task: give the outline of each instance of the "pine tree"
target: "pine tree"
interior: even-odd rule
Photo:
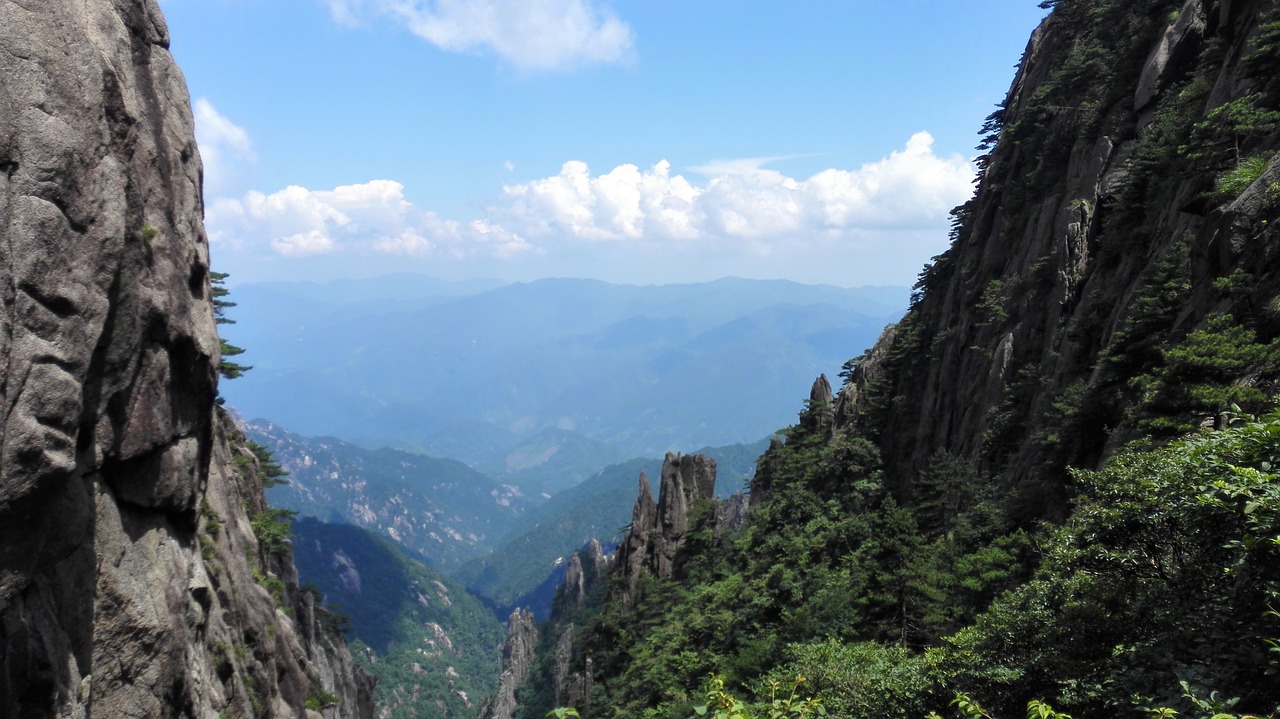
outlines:
[[[228,273],[211,272],[211,293],[216,325],[232,324],[236,322],[225,316],[225,312],[228,308],[235,307],[237,303],[224,299],[230,294],[224,285]],[[242,348],[234,345],[219,337],[220,351],[222,359],[219,369],[220,375],[227,379],[234,379],[241,376],[253,367],[230,361],[226,358],[242,354],[246,351]]]

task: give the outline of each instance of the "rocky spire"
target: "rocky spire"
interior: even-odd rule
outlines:
[[[692,512],[699,503],[711,501],[714,495],[716,468],[715,460],[702,455],[684,455],[668,453],[664,459],[658,502],[653,501],[646,475],[642,471],[639,482],[639,493],[633,513],[633,520],[626,539],[619,548],[615,571],[615,588],[612,592],[625,610],[630,610],[638,598],[637,594],[642,571],[662,579],[673,577],[677,555],[684,544],[684,536],[689,531]]]
[[[506,642],[503,649],[502,668],[497,693],[483,703],[479,715],[480,719],[511,719],[517,706],[515,698],[516,691],[527,679],[532,669],[539,633],[531,610],[518,608],[509,616]]]
[[[739,492],[727,498],[715,500],[715,524],[714,535],[719,538],[726,533],[736,531],[745,526],[748,517],[749,503],[749,495]]]
[[[639,476],[638,496],[633,509],[632,521],[626,538],[617,550],[617,571],[621,572],[625,587],[620,596],[624,610],[629,610],[636,595],[641,569],[644,565],[649,544],[650,535],[656,527],[657,507],[654,501],[646,473],[642,471]]]
[[[716,464],[714,460],[703,455],[683,456],[677,453],[668,453],[664,460],[657,511],[657,535],[654,539],[651,557],[651,568],[659,579],[668,579],[673,576],[675,556],[684,543],[684,536],[690,528],[691,511],[698,502],[710,501],[714,495],[716,475]]]
[[[575,604],[580,604],[585,600],[586,586],[586,579],[581,558],[577,551],[570,555],[565,571],[564,582],[560,589],[560,594],[572,597]]]
[[[562,633],[557,643],[554,673],[554,690],[556,706],[578,708],[583,717],[589,716],[590,708],[589,704],[592,681],[592,660],[588,656],[584,661],[583,671],[571,671],[574,652],[573,644],[576,637],[576,629],[570,624]]]
[[[800,414],[800,424],[803,429],[812,433],[819,433],[829,438],[833,435],[834,428],[834,410],[832,390],[831,386],[824,374],[820,374],[811,387],[811,392],[805,411]]]

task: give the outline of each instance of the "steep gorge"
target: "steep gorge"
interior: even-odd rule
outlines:
[[[155,0],[80,0],[68,3],[4,0],[0,2],[0,298],[0,400],[0,714],[16,717],[371,717],[371,680],[355,669],[345,646],[308,593],[298,591],[291,559],[253,531],[265,507],[256,460],[233,425],[215,405],[220,350],[210,298],[208,242],[202,225],[201,166],[185,82],[169,51],[166,25]]]

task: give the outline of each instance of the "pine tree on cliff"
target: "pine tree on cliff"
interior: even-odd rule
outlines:
[[[225,316],[225,310],[237,304],[226,299],[230,291],[224,286],[228,273],[211,272],[211,292],[215,315],[215,322],[220,325],[227,324],[234,324],[235,321]],[[246,351],[242,348],[231,344],[224,339],[220,337],[220,352],[222,359],[219,369],[221,376],[227,379],[234,379],[241,376],[252,367],[227,360],[228,357],[239,355]]]

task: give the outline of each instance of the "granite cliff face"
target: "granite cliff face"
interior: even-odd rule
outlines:
[[[1142,422],[1159,413],[1151,395],[1133,378],[1163,366],[1165,351],[1222,314],[1269,342],[1279,331],[1273,301],[1280,291],[1275,223],[1280,205],[1277,123],[1276,5],[1272,2],[1243,0],[1180,0],[1142,3],[1060,3],[1032,37],[1006,100],[989,121],[981,181],[973,199],[956,211],[952,247],[922,272],[912,310],[860,361],[836,401],[836,419],[878,439],[891,487],[909,500],[914,478],[940,450],[1007,484],[1025,516],[1060,515],[1066,505],[1066,466],[1096,467],[1121,443],[1146,429]],[[1249,384],[1271,379],[1275,368],[1248,367],[1226,380]],[[1210,409],[1198,421],[1217,421]],[[1236,172],[1250,162],[1253,175]]]
[[[643,572],[661,579],[671,579],[674,575],[676,559],[694,519],[692,515],[698,505],[710,506],[714,496],[716,473],[716,461],[703,455],[687,455],[668,453],[663,463],[658,501],[654,503],[647,478],[642,471],[639,480],[639,491],[629,532],[617,552],[616,568],[612,580],[615,594],[625,610],[629,610],[638,598],[639,585]]]
[[[516,609],[508,619],[507,638],[504,646],[502,665],[503,669],[496,694],[484,702],[479,713],[480,719],[511,719],[517,707],[515,693],[524,683],[532,670],[539,634],[532,612],[526,609]]]
[[[291,565],[255,539],[248,512],[263,508],[260,482],[237,431],[214,411],[219,347],[210,300],[208,247],[202,223],[201,167],[185,83],[168,50],[167,27],[154,0],[91,0],[39,3],[0,0],[0,359],[0,688],[0,715],[19,717],[305,716],[307,699],[333,716],[367,716],[367,680],[354,671],[341,640],[320,630],[314,606],[291,589]]]

